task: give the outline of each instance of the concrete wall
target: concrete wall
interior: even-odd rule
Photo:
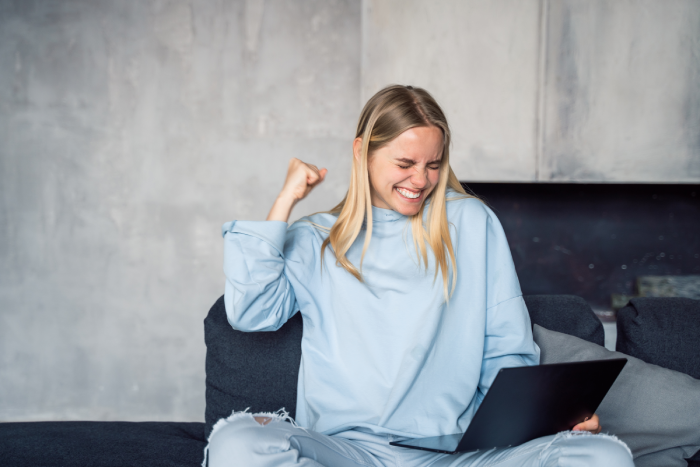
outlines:
[[[203,420],[204,401],[204,349],[201,319],[223,290],[221,224],[230,219],[263,219],[281,186],[289,157],[298,157],[330,168],[327,181],[295,210],[294,217],[330,207],[346,192],[352,136],[362,102],[381,87],[394,81],[426,86],[445,107],[454,130],[453,164],[462,179],[510,181],[700,181],[700,26],[697,0],[652,1],[446,0],[89,0],[0,0],[0,420],[76,419]]]
[[[545,19],[547,26],[546,73],[543,81],[542,126],[543,145],[538,179],[555,181],[666,182],[700,183],[700,2],[696,0],[590,0],[584,1],[546,1]]]
[[[696,0],[497,0],[486,2],[475,0],[365,0],[363,12],[362,95],[366,98],[389,82],[412,83],[432,90],[445,109],[454,132],[453,166],[459,179],[477,181],[666,182],[700,182],[700,3]]]
[[[431,0],[369,0],[364,3],[363,16],[362,95],[365,100],[388,83],[414,84],[428,89],[445,110],[453,133],[454,142],[451,154],[451,163],[457,175],[466,180],[535,180],[537,132],[534,117],[537,113],[538,95],[538,42],[539,0],[498,0],[487,2],[480,0]]]
[[[0,396],[0,420],[69,419],[204,420],[204,368],[203,317],[223,290],[221,224],[233,218],[263,220],[284,179],[288,158],[296,156],[330,168],[327,180],[315,196],[297,206],[295,216],[323,209],[341,198],[347,186],[351,142],[359,110],[360,4],[354,1],[305,0],[195,1],[0,1]]]

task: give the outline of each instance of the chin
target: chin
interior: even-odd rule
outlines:
[[[406,205],[406,203],[397,203],[394,208],[394,210],[405,216],[412,216],[417,215],[423,205],[422,202],[418,204],[414,204]]]
[[[403,215],[408,216],[412,216],[417,215],[420,210],[420,208],[423,205],[415,207],[414,206],[408,207],[402,207],[401,209],[397,209],[398,212]]]

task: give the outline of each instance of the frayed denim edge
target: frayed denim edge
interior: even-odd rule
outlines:
[[[224,426],[240,418],[267,417],[272,418],[269,423],[276,422],[290,422],[295,427],[307,431],[306,429],[298,425],[285,408],[281,408],[275,412],[263,412],[253,413],[249,412],[250,406],[243,411],[233,411],[230,416],[221,419],[217,421],[207,439],[207,444],[204,450],[204,459],[202,463],[202,467],[207,467],[208,455],[208,450],[211,439],[216,432]]]
[[[594,436],[609,438],[615,441],[625,447],[631,458],[634,457],[631,451],[625,442],[621,440],[616,436],[612,434],[604,433],[593,434],[587,431],[564,431],[557,434],[540,452],[544,452],[548,448],[555,442],[560,439],[565,439],[577,437]]]

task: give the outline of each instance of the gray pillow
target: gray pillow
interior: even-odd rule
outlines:
[[[616,435],[628,445],[633,452],[636,467],[652,467],[687,466],[685,459],[690,457],[700,449],[700,381],[685,374],[650,364],[624,354],[610,351],[600,346],[566,334],[560,333],[535,325],[533,331],[535,341],[541,349],[541,364],[619,358],[627,358],[628,362],[616,381],[597,410],[604,432]]]

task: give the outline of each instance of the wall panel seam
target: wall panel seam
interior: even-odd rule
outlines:
[[[547,42],[549,8],[549,0],[539,0],[538,56],[537,57],[537,80],[535,102],[535,108],[536,110],[534,130],[535,134],[535,181],[541,181],[541,165],[543,160],[544,148],[544,139],[546,112],[546,107],[545,102],[546,98],[547,72]]]

